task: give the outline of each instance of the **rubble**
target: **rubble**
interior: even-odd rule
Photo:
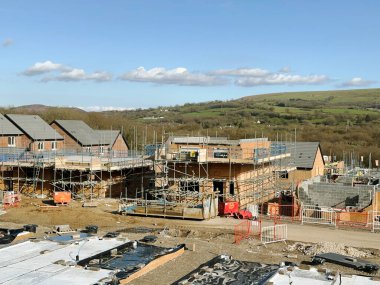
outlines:
[[[330,252],[344,255],[348,255],[354,257],[363,258],[372,256],[372,253],[370,251],[355,249],[357,248],[347,246],[343,244],[339,243],[326,242],[322,242],[314,244],[309,244],[298,242],[287,246],[283,251],[290,252],[299,252],[305,255],[312,256],[324,253]]]

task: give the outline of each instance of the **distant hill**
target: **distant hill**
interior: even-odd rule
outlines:
[[[340,90],[280,93],[249,96],[234,100],[205,102],[163,107],[122,111],[86,112],[78,108],[62,107],[53,107],[41,105],[31,105],[1,109],[1,113],[23,113],[40,115],[45,121],[50,122],[56,119],[74,119],[83,120],[95,129],[116,129],[121,130],[132,148],[142,149],[145,144],[164,141],[169,135],[194,135],[224,136],[232,139],[264,136],[274,140],[294,140],[296,131],[298,141],[320,141],[324,154],[335,155],[341,159],[353,158],[363,155],[365,164],[370,153],[374,164],[374,160],[380,160],[380,89],[361,89],[359,90]]]
[[[7,112],[11,113],[12,112],[22,113],[31,114],[37,114],[45,112],[51,110],[64,109],[69,110],[86,113],[84,110],[74,107],[60,107],[48,106],[40,104],[32,104],[30,105],[24,105],[15,107],[11,107],[7,109]]]
[[[237,100],[259,102],[285,103],[288,106],[298,107],[307,106],[312,106],[319,107],[323,106],[336,107],[376,108],[380,108],[380,89],[357,89],[353,90],[343,90],[321,91],[297,92],[277,93],[260,95],[256,95],[244,97]]]

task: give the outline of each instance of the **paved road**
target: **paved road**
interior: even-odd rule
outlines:
[[[290,223],[288,225],[288,240],[317,243],[318,242],[329,242],[342,243],[348,246],[380,249],[380,232],[373,233],[368,230],[337,229],[331,226],[317,225],[305,224],[305,225]],[[226,229],[233,232],[234,226],[241,222],[241,220],[230,218],[222,218],[218,217],[207,221],[198,222],[200,221],[176,220],[170,220],[171,225],[175,224],[186,227],[188,226],[198,228],[205,228]],[[266,226],[273,225],[273,222],[269,221],[264,221],[262,225]]]

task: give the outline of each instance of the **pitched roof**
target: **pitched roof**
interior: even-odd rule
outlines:
[[[75,140],[82,146],[108,145],[108,142],[102,141],[100,135],[94,130],[84,122],[80,120],[56,120],[54,121],[58,125]]]
[[[288,150],[291,154],[291,157],[289,158],[289,162],[293,162],[295,163],[295,167],[300,168],[305,168],[309,169],[313,168],[314,163],[317,153],[318,149],[320,146],[319,142],[298,142],[294,143],[286,142],[285,145],[286,145]]]
[[[4,116],[1,113],[0,115],[0,134],[3,135],[21,135],[23,134],[21,130],[19,129],[13,124]]]
[[[99,138],[99,141],[108,145],[113,146],[120,132],[119,130],[95,130]]]
[[[63,140],[63,137],[58,133],[48,124],[37,115],[32,115],[10,114],[4,115],[23,132],[34,141],[43,140]]]

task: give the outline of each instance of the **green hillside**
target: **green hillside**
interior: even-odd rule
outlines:
[[[177,106],[165,106],[154,108],[129,111],[113,111],[100,113],[79,111],[78,109],[40,106],[15,107],[1,110],[2,113],[34,113],[39,115],[49,122],[55,119],[82,119],[95,129],[104,129],[109,128],[122,130],[132,148],[142,149],[145,144],[160,142],[171,134],[182,135],[199,135],[224,136],[232,139],[248,137],[264,136],[274,140],[293,140],[296,132],[298,141],[320,141],[324,153],[338,156],[340,158],[346,157],[352,153],[357,156],[362,155],[368,157],[371,152],[373,160],[380,159],[380,89],[365,89],[361,90],[341,90],[337,91],[280,93],[250,96],[235,100],[207,102]]]

